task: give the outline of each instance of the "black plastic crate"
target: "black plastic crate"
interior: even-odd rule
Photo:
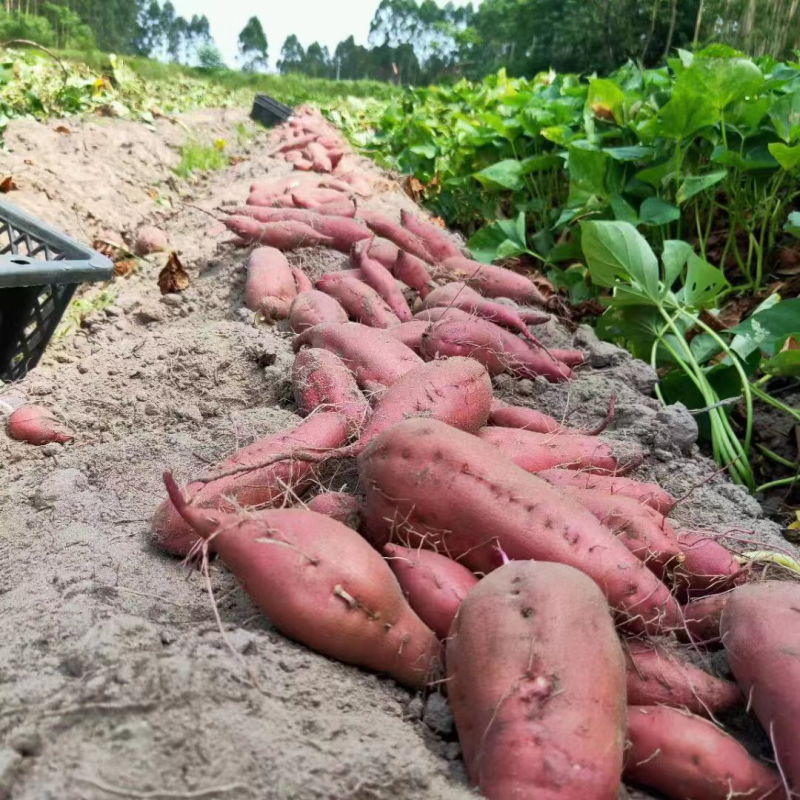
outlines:
[[[107,258],[50,227],[10,204],[0,202],[0,380],[9,381],[18,380],[37,364],[56,329],[78,285],[84,282],[108,281],[114,275],[113,263]]]
[[[292,108],[284,105],[272,98],[266,95],[258,94],[255,99],[252,111],[250,116],[254,120],[268,127],[272,127],[287,121],[293,116],[294,112]]]

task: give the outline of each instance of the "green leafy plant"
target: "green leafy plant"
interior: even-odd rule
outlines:
[[[757,489],[751,461],[755,400],[773,405],[800,421],[800,412],[783,404],[764,389],[770,377],[800,375],[800,351],[783,349],[790,338],[800,335],[800,299],[782,300],[775,294],[748,319],[733,329],[720,331],[704,320],[704,312],[712,310],[729,287],[723,272],[696,254],[690,244],[679,240],[665,240],[660,262],[645,238],[627,221],[582,221],[581,226],[583,251],[593,283],[611,292],[600,300],[608,308],[598,323],[598,334],[628,347],[636,355],[647,360],[660,375],[657,393],[664,402],[682,401],[690,408],[701,412],[698,416],[719,465],[727,467],[736,481]],[[744,422],[738,431],[731,415],[732,407],[742,404]]]

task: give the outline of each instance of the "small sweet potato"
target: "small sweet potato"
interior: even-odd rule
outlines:
[[[319,233],[309,226],[301,222],[291,221],[268,223],[261,223],[251,218],[234,216],[225,220],[225,226],[235,234],[249,243],[258,243],[276,248],[282,251],[287,251],[307,247],[333,247],[335,240]]]
[[[382,550],[411,607],[425,623],[442,640],[448,636],[452,622],[461,603],[468,593],[478,582],[478,578],[465,567],[443,555],[424,549],[411,550],[398,545],[388,544]]]
[[[720,628],[723,642],[735,679],[773,744],[777,760],[793,795],[800,792],[800,682],[800,585],[793,581],[765,581],[738,587],[733,591],[722,613]]]
[[[422,359],[387,331],[369,327],[355,323],[337,324],[325,322],[305,331],[294,340],[293,345],[295,352],[305,346],[328,349],[337,354],[354,374],[360,388],[371,393],[382,393],[406,372],[423,363]]]
[[[335,299],[322,292],[312,289],[313,290],[300,293],[293,301],[289,310],[289,322],[291,330],[298,335],[307,329],[325,322],[342,324],[348,321],[347,313]]]
[[[296,289],[298,294],[313,291],[314,288],[313,284],[306,274],[298,267],[291,265],[289,265],[295,280]]]
[[[411,349],[418,353],[421,353],[421,344],[422,336],[429,326],[428,322],[417,320],[412,320],[392,328],[388,329],[389,333],[402,342]]]
[[[437,278],[446,277],[449,281],[465,282],[484,296],[495,298],[505,297],[524,304],[532,303],[544,307],[546,300],[532,281],[528,278],[505,268],[473,261],[462,256],[448,258],[438,264],[433,277]]]
[[[698,716],[665,706],[630,706],[628,716],[628,737],[630,744],[625,763],[625,777],[627,781],[650,787],[675,800],[729,800],[734,797],[745,797],[762,800],[779,800],[782,796],[779,777],[770,769],[750,756],[743,746],[711,722]]]
[[[316,140],[317,136],[314,132],[306,135],[295,138],[285,143],[278,148],[278,152],[285,154],[293,150],[302,150]]]
[[[362,281],[347,277],[339,277],[337,280],[317,281],[317,288],[337,300],[351,318],[358,322],[370,327],[381,328],[389,328],[401,323],[390,307],[374,289]]]
[[[400,252],[399,248],[391,242],[384,239],[376,238],[371,241],[368,253],[369,257],[377,261],[394,274],[395,270],[395,266]]]
[[[720,623],[723,611],[732,594],[728,592],[720,594],[714,594],[693,600],[685,605],[682,609],[682,626],[675,631],[679,641],[708,649],[718,649],[721,645]]]
[[[679,531],[678,538],[684,557],[683,563],[675,570],[675,586],[687,592],[689,596],[705,595],[728,590],[738,583],[742,583],[746,577],[746,572],[730,551],[713,538],[696,531]]]
[[[480,438],[495,447],[519,467],[529,472],[534,473],[555,468],[562,468],[615,476],[624,474],[642,463],[644,454],[639,447],[633,443],[603,440],[597,437],[588,437],[570,434],[544,434],[522,429],[487,427],[480,432]]]
[[[248,260],[247,275],[244,299],[247,308],[261,314],[270,322],[288,318],[290,305],[297,295],[297,287],[294,275],[286,258],[280,250],[270,247],[259,247],[252,252]]]
[[[388,240],[395,244],[398,248],[407,252],[427,263],[433,263],[434,259],[421,240],[407,230],[378,212],[367,211],[362,209],[358,216],[377,236]]]
[[[352,219],[356,216],[358,208],[357,204],[352,200],[343,199],[335,201],[324,203],[314,210],[318,213],[327,216],[337,216]]]
[[[53,443],[64,444],[74,439],[74,435],[57,419],[49,409],[34,405],[24,405],[13,412],[8,418],[7,429],[9,437],[15,440],[38,446]]]
[[[387,674],[399,682],[414,687],[423,687],[434,677],[441,664],[441,644],[408,605],[388,565],[358,533],[333,519],[297,508],[263,511],[249,518],[200,509],[187,504],[169,472],[164,475],[171,501],[200,537],[213,542],[215,551],[239,580],[256,605],[282,633],[331,658]]]
[[[663,626],[676,627],[680,613],[666,586],[620,543],[592,514],[539,479],[518,468],[492,445],[436,420],[410,419],[393,425],[370,443],[358,459],[361,485],[366,494],[366,532],[378,547],[392,540],[409,547],[425,547],[451,556],[476,572],[489,572],[502,563],[502,552],[510,559],[554,561],[574,566],[593,578],[603,589],[612,605],[636,628],[657,631]]]
[[[353,530],[359,531],[363,524],[363,508],[360,500],[353,495],[342,492],[322,492],[306,503],[307,510],[335,519]]]
[[[610,495],[627,497],[651,508],[665,516],[669,514],[675,503],[675,499],[657,485],[649,483],[643,483],[632,479],[619,476],[609,476],[567,469],[550,469],[536,472],[538,476],[557,488],[565,486],[584,489],[593,489],[604,492]]]
[[[468,321],[444,316],[425,333],[422,340],[422,352],[428,359],[458,355],[472,357],[484,364],[492,375],[507,372],[519,378],[533,378],[540,375],[552,382],[563,382],[571,379],[572,371],[567,365],[550,356],[545,350],[535,347],[489,321],[476,317]],[[441,309],[450,313],[456,309]]]
[[[684,709],[700,715],[715,715],[732,707],[741,699],[741,694],[736,684],[716,677],[699,668],[669,649],[646,642],[631,641],[626,644],[627,696],[628,704],[634,706],[666,705]]]
[[[305,189],[299,188],[291,193],[294,204],[298,209],[303,209],[314,210],[325,203],[334,202],[339,202],[347,198],[340,192],[332,189],[322,188],[311,188]]]
[[[625,675],[623,655],[612,620],[598,587],[579,571],[558,563],[511,562],[486,577],[471,590],[460,606],[446,644],[448,694],[471,783],[489,800],[512,798],[546,800],[616,800],[622,772],[626,724]]]
[[[437,263],[452,257],[462,257],[462,252],[442,229],[403,209],[401,213],[401,225],[423,243],[424,247],[433,257],[433,263]]]
[[[296,404],[301,415],[305,416],[322,411],[339,413],[347,418],[351,432],[357,435],[363,427],[371,412],[369,404],[359,389],[354,377],[341,359],[333,353],[323,349],[311,348],[300,351],[295,359],[292,371],[292,385]]]
[[[395,279],[390,272],[377,261],[368,256],[369,240],[359,242],[352,247],[351,254],[351,260],[354,266],[361,271],[364,282],[379,294],[401,322],[411,321],[412,314],[407,302]]]
[[[146,256],[153,253],[166,251],[169,247],[169,241],[167,235],[159,228],[150,226],[141,228],[138,232],[134,248],[135,254],[139,256]]]
[[[316,141],[311,143],[306,147],[304,152],[308,160],[312,163],[314,171],[318,172],[329,173],[333,171],[333,166],[326,149]]]
[[[263,506],[269,504],[279,504],[308,488],[314,480],[314,465],[304,461],[283,460],[258,469],[258,465],[274,455],[316,449],[323,451],[340,447],[349,439],[348,421],[344,416],[333,413],[321,413],[313,415],[293,428],[268,437],[240,450],[214,468],[210,476],[219,475],[217,479],[190,482],[185,489],[195,507],[203,509],[220,509],[230,513],[240,506]],[[199,539],[181,517],[170,501],[166,499],[157,510],[152,525],[153,539],[161,548],[174,555],[187,556]]]
[[[427,297],[435,285],[424,261],[402,250],[398,250],[397,258],[391,271],[397,280],[401,281],[411,288],[416,290],[423,299]]]

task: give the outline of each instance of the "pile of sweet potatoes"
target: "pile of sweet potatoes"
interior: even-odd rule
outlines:
[[[471,782],[488,798],[616,799],[621,779],[678,799],[787,798],[800,791],[800,585],[757,581],[713,535],[677,530],[668,518],[677,501],[659,486],[627,476],[646,456],[638,448],[600,437],[614,410],[594,431],[574,430],[539,410],[510,406],[493,395],[492,375],[570,380],[583,361],[581,352],[548,350],[528,328],[546,321],[546,303],[528,277],[471,261],[447,232],[408,212],[398,222],[360,206],[374,187],[349,166],[345,142],[319,115],[307,111],[276,132],[273,145],[302,177],[256,184],[247,202],[227,222],[242,244],[255,245],[248,262],[246,306],[271,322],[287,319],[297,356],[291,376],[300,425],[249,446],[181,489],[166,475],[168,495],[156,515],[153,532],[158,544],[177,555],[216,552],[279,631],[330,657],[386,674],[411,687],[447,692]],[[753,708],[773,747],[772,764],[746,751],[718,722],[732,707]],[[283,254],[306,245],[350,253],[350,268],[312,281]],[[333,459],[357,459],[359,482],[352,493],[315,491],[320,467]],[[727,652],[732,674],[716,675],[704,653],[721,645]]]

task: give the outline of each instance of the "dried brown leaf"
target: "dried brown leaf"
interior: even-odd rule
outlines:
[[[190,279],[188,274],[182,264],[177,253],[174,251],[169,254],[168,260],[166,265],[159,275],[158,282],[162,295],[173,293],[177,293],[185,291],[190,286]]]
[[[133,273],[136,268],[138,263],[136,259],[120,259],[114,263],[114,267],[115,275],[119,277],[125,277]]]
[[[72,131],[65,125],[57,125],[53,130],[58,133],[65,135],[71,135]]]
[[[0,193],[4,194],[18,189],[18,186],[13,177],[10,175],[0,180]]]

